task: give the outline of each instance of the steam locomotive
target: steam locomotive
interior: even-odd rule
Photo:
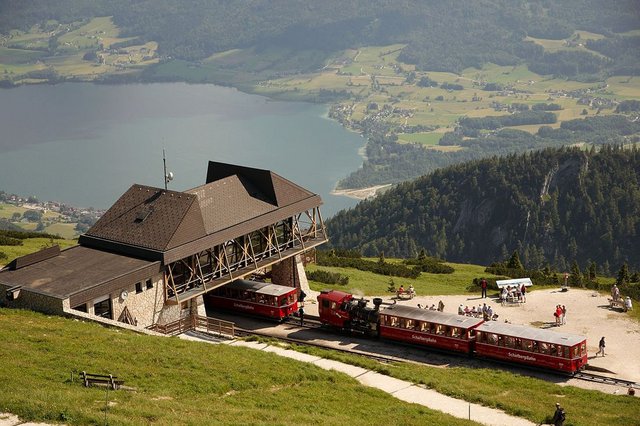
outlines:
[[[320,321],[326,326],[353,333],[453,352],[462,353],[481,358],[500,360],[568,373],[575,373],[587,365],[586,337],[493,321],[485,321],[481,318],[477,318],[423,309],[397,304],[381,308],[382,298],[373,298],[373,306],[368,306],[368,300],[355,298],[352,294],[340,291],[322,291],[318,297]]]

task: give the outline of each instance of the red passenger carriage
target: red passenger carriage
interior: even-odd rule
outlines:
[[[474,328],[484,321],[480,318],[462,316],[401,305],[393,305],[380,312],[380,337],[455,352],[470,353],[475,339]]]
[[[512,324],[492,322],[487,322],[477,327],[476,355],[482,357],[505,360],[511,362],[531,365],[541,368],[573,373],[583,368],[587,363],[586,337]]]
[[[298,309],[298,288],[248,280],[237,280],[214,290],[206,295],[207,305],[212,308],[249,313],[253,315],[282,320],[296,313]]]

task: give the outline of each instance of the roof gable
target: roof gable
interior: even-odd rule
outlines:
[[[283,207],[314,195],[314,194],[271,171],[217,162],[209,161],[207,175],[207,184],[221,180],[234,175],[238,176],[246,187],[256,189],[252,196],[257,197],[277,207]]]

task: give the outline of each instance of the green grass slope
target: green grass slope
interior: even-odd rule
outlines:
[[[408,425],[466,425],[470,423],[419,406],[403,403],[380,391],[364,387],[343,374],[325,371],[315,366],[248,349],[191,342],[174,338],[150,337],[57,317],[49,317],[32,312],[0,309],[0,358],[3,364],[0,374],[0,412],[10,412],[32,421],[59,421],[70,425],[89,424],[112,424],[205,425],[209,424],[296,425],[318,424],[339,425],[403,424]],[[135,391],[120,390],[107,392],[101,388],[85,388],[77,379],[71,383],[71,372],[83,371],[94,373],[113,374],[125,380],[125,385],[135,387]],[[105,403],[108,398],[109,406],[105,415]]]

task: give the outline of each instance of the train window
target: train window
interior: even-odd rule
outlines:
[[[487,336],[487,343],[493,345],[497,345],[498,343],[498,335],[493,333],[488,333]]]
[[[523,340],[522,342],[522,346],[524,350],[529,351],[533,351],[533,342],[530,340]]]
[[[435,330],[435,334],[442,335],[444,335],[446,331],[446,326],[445,326],[441,324],[437,324]]]
[[[539,352],[543,354],[549,354],[550,352],[549,344],[542,342],[539,345]]]
[[[580,350],[579,346],[575,346],[571,349],[573,350],[572,358],[578,358],[579,356],[579,350]]]
[[[419,330],[422,332],[430,332],[430,324],[427,322],[419,322],[420,326]]]
[[[459,338],[461,333],[459,327],[451,327],[451,336],[457,338]]]
[[[515,338],[514,338],[510,336],[506,336],[504,339],[504,346],[508,347],[509,348],[514,348],[515,346]]]
[[[477,331],[477,336],[476,340],[479,342],[484,343],[486,342],[486,333],[480,332],[482,331]]]
[[[380,318],[380,324],[384,326],[387,325],[387,316],[385,315],[381,315]]]
[[[514,338],[514,348],[517,349],[522,349],[522,340],[519,338]]]
[[[587,353],[586,348],[586,342],[582,342],[580,347],[581,349],[581,353],[580,351],[581,356],[586,356]]]
[[[414,329],[415,327],[415,321],[411,319],[407,319],[405,324],[404,327],[405,328],[410,329]]]
[[[389,325],[392,327],[397,327],[398,325],[398,318],[396,317],[390,317],[389,320]]]

